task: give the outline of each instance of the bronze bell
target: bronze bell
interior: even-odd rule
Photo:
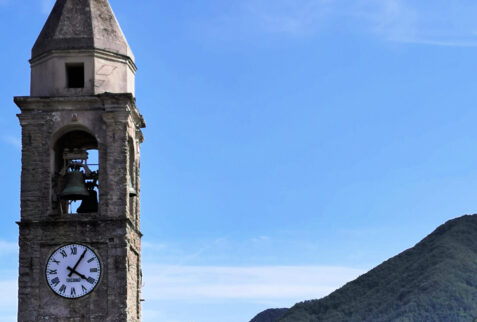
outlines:
[[[77,214],[84,213],[94,213],[98,212],[98,203],[97,192],[93,189],[89,190],[88,189],[89,195],[89,196],[83,200],[80,206],[77,210]]]
[[[137,192],[134,187],[132,183],[131,177],[129,177],[128,184],[128,192],[130,197],[134,197],[137,196]]]
[[[83,200],[90,195],[86,187],[85,182],[85,177],[83,173],[77,170],[72,171],[67,173],[65,177],[66,181],[65,187],[59,195],[60,198],[64,200]]]

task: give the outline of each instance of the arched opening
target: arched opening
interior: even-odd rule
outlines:
[[[98,179],[99,164],[98,155],[98,143],[95,137],[86,131],[79,130],[75,130],[62,135],[56,142],[54,147],[55,159],[55,175],[53,182],[54,203],[53,208],[56,208],[60,214],[76,214],[97,213],[99,204],[98,195],[99,184]]]

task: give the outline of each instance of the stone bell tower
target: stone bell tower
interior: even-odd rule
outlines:
[[[51,13],[32,50],[31,67],[31,94],[26,97],[15,97],[15,102],[21,110],[19,117],[22,133],[21,218],[19,222],[19,302],[18,321],[30,322],[37,321],[97,321],[141,321],[141,243],[139,197],[140,190],[139,169],[139,148],[144,139],[141,130],[146,125],[135,104],[134,84],[136,68],[133,55],[107,0],[57,0]]]

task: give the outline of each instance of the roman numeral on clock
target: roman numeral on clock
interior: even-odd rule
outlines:
[[[55,278],[52,280],[51,279],[51,284],[56,287],[60,282],[59,278],[57,277]]]
[[[44,272],[48,285],[54,293],[64,298],[77,299],[94,291],[95,287],[100,282],[102,269],[100,260],[94,251],[86,246],[79,244],[68,244],[57,249],[50,256],[43,272]]]
[[[59,291],[60,293],[64,294],[66,290],[66,285],[63,284],[60,288]]]

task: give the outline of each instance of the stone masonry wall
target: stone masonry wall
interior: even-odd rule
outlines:
[[[97,96],[62,98],[38,98],[22,97],[15,100],[22,111],[19,117],[22,128],[22,158],[21,203],[19,275],[19,306],[18,321],[24,322],[43,321],[63,322],[102,321],[112,322],[141,321],[140,296],[141,280],[139,219],[139,205],[135,208],[134,213],[130,213],[128,189],[128,137],[132,136],[139,143],[143,142],[140,128],[145,126],[135,106],[132,96],[127,94],[106,94]],[[84,128],[98,140],[100,168],[100,208],[98,214],[62,215],[51,206],[54,192],[51,184],[54,173],[54,143],[63,133]],[[101,280],[93,293],[79,300],[66,300],[54,294],[48,287],[44,273],[47,258],[57,247],[69,243],[81,243],[93,248],[99,255],[103,266]],[[139,169],[139,154],[135,159]],[[139,193],[139,178],[137,178],[137,189]]]

